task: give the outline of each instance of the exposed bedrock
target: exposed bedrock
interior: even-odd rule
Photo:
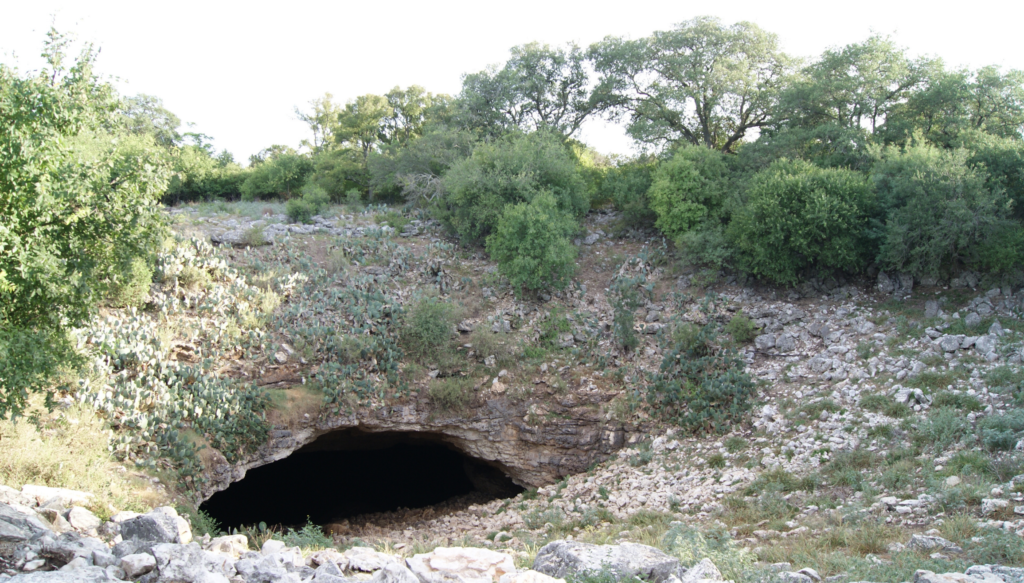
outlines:
[[[208,480],[203,492],[204,499],[242,479],[247,471],[285,458],[298,451],[325,451],[343,449],[364,449],[363,443],[370,443],[369,448],[382,447],[379,440],[359,438],[373,434],[409,434],[416,438],[444,444],[500,470],[522,487],[537,487],[553,483],[567,475],[584,471],[596,462],[603,461],[629,441],[630,429],[605,419],[604,407],[615,395],[593,392],[588,394],[570,394],[546,400],[542,405],[496,397],[457,414],[439,413],[425,400],[325,416],[275,428],[268,443],[239,463],[231,464],[216,450],[208,450],[207,463]]]

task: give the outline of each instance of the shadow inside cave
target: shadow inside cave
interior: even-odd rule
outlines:
[[[523,491],[498,465],[469,457],[443,441],[438,434],[403,432],[371,433],[354,430],[342,430],[323,435],[286,458],[248,471],[244,478],[211,497],[199,507],[226,529],[259,524],[297,527],[310,522],[322,525],[363,514],[429,506],[457,496],[478,492],[493,498],[511,497]]]

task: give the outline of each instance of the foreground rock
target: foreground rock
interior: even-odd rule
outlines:
[[[536,571],[553,577],[564,578],[577,578],[597,575],[603,573],[612,573],[618,579],[637,577],[657,583],[662,583],[684,576],[686,569],[681,566],[679,560],[653,547],[634,543],[624,543],[617,545],[598,545],[560,540],[547,544],[538,552],[533,566]]]

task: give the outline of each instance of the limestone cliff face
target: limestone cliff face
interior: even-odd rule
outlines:
[[[352,448],[341,436],[354,432],[364,435],[403,432],[450,445],[469,456],[498,468],[522,486],[537,487],[553,483],[567,475],[584,471],[594,463],[604,460],[628,442],[629,430],[620,424],[605,420],[601,410],[615,395],[601,392],[583,394],[569,394],[542,400],[514,401],[498,394],[458,414],[439,413],[425,400],[373,408],[363,408],[347,414],[323,416],[273,430],[269,442],[240,463],[231,464],[215,449],[206,456],[208,482],[203,491],[204,499],[242,479],[248,470],[285,458],[300,449],[313,450]]]

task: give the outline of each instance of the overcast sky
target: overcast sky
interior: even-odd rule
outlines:
[[[458,93],[461,75],[506,60],[510,46],[535,41],[558,45],[572,40],[584,46],[609,35],[638,38],[698,15],[716,15],[728,24],[745,19],[779,35],[784,50],[796,56],[815,57],[824,49],[862,40],[873,31],[890,35],[913,54],[943,57],[948,65],[975,68],[991,64],[1024,70],[1020,26],[1024,16],[1024,1],[908,2],[901,0],[847,2],[807,1],[657,2],[638,0],[576,2],[521,0],[509,2],[409,1],[376,2],[364,1],[219,2],[215,0],[163,2],[76,0],[0,0],[0,60],[27,70],[37,68],[44,35],[54,17],[57,27],[101,48],[98,71],[114,78],[123,95],[144,93],[160,97],[167,108],[198,131],[212,136],[218,149],[227,149],[240,161],[270,144],[297,145],[309,132],[295,117],[293,109],[328,91],[342,102],[364,93],[382,94],[393,87],[418,84],[435,93]],[[584,128],[583,140],[605,153],[629,153],[631,145],[620,127],[598,121]]]

